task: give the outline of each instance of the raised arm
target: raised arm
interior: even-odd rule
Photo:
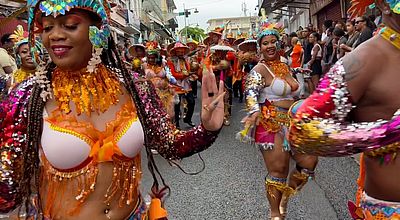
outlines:
[[[156,94],[153,84],[147,81],[137,81],[135,85],[140,97],[138,109],[143,117],[143,123],[148,146],[158,151],[160,155],[167,159],[179,159],[190,156],[206,149],[212,145],[216,139],[222,125],[223,113],[223,104],[221,100],[214,112],[221,118],[215,119],[216,123],[215,127],[210,126],[208,129],[202,124],[188,131],[182,131],[177,129],[162,106],[161,100]],[[215,90],[215,98],[221,93],[223,86],[220,87],[222,88],[219,92]],[[203,113],[202,115],[202,120],[204,120]],[[214,119],[210,116],[210,120]]]

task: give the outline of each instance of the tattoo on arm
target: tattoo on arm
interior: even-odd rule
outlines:
[[[348,82],[354,79],[358,76],[359,72],[363,65],[361,61],[358,57],[354,56],[349,56],[347,60],[346,58],[344,62],[345,71],[346,69],[345,81]]]

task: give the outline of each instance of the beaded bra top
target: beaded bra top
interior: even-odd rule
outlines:
[[[97,165],[103,162],[112,161],[114,165],[113,178],[105,196],[104,203],[108,204],[117,192],[121,192],[121,197],[119,197],[119,205],[121,206],[130,204],[136,200],[138,195],[137,191],[141,174],[139,153],[144,143],[144,137],[143,130],[136,114],[136,110],[130,101],[122,106],[121,110],[116,114],[116,118],[112,121],[107,123],[104,131],[97,130],[91,123],[78,121],[72,114],[65,114],[58,108],[51,113],[45,120],[42,137],[42,148],[43,178],[48,183],[41,188],[41,193],[46,196],[46,204],[44,211],[44,216],[49,217],[54,216],[60,209],[61,204],[66,201],[60,201],[60,191],[64,196],[68,193],[73,193],[73,196],[66,196],[65,199],[71,198],[75,198],[76,208],[66,211],[71,215],[78,213],[80,205],[86,200],[90,193],[94,191],[99,170]]]

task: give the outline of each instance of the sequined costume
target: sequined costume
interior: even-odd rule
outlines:
[[[349,202],[350,215],[354,219],[378,220],[400,219],[400,202],[384,201],[368,196],[364,189],[367,178],[365,156],[379,160],[381,165],[388,164],[395,160],[400,147],[400,136],[399,131],[400,113],[398,109],[389,120],[378,120],[371,122],[351,122],[347,120],[354,106],[345,79],[346,71],[343,64],[343,60],[339,60],[331,69],[321,81],[316,91],[307,99],[292,106],[290,112],[294,117],[290,132],[290,141],[294,150],[315,155],[334,157],[345,156],[363,152],[360,158],[360,175],[357,182],[358,186],[356,198],[356,204]],[[352,18],[363,15],[368,7],[375,7],[375,0],[351,0],[352,5],[348,11]],[[380,37],[400,50],[400,34],[389,27],[380,30]],[[385,0],[391,10],[385,11],[385,15],[400,14],[400,0]]]
[[[163,107],[164,105],[167,109],[168,114],[169,113],[173,112],[173,107],[170,105],[172,104],[175,93],[174,89],[172,87],[176,84],[176,80],[172,75],[168,67],[162,67],[149,64],[147,64],[147,68],[153,71],[154,74],[147,74],[146,77],[151,80],[157,90],[157,93],[162,101],[163,101]]]
[[[29,100],[33,87],[37,86],[33,78],[23,82],[15,89],[10,94],[7,99],[1,103],[1,127],[3,131],[0,135],[2,161],[3,165],[0,170],[2,178],[0,184],[0,211],[4,213],[14,209],[21,204],[23,197],[25,188],[20,180],[25,169],[23,161],[30,158],[25,156],[28,149],[32,147],[27,142],[27,135],[33,135],[41,131],[30,131],[27,110],[29,107]],[[174,125],[171,124],[168,116],[161,106],[161,100],[155,95],[155,89],[151,82],[141,81],[134,84],[138,92],[137,103],[135,103],[139,117],[145,133],[145,145],[158,151],[161,155],[167,159],[179,159],[190,156],[207,148],[212,144],[218,133],[208,131],[201,125],[187,132],[176,130]],[[51,168],[44,173],[49,173],[50,176],[57,176],[58,178],[49,178],[49,181],[55,181],[54,184],[60,184],[63,180],[67,181],[81,175],[82,170],[74,174],[63,174],[59,172],[52,173]],[[94,181],[97,174],[94,170],[89,175],[84,178]],[[89,184],[87,189],[82,188],[80,192],[84,192],[86,197],[90,195],[91,189]],[[123,166],[131,166],[130,163],[135,163],[138,168],[139,162],[130,161],[129,164]],[[128,196],[125,201],[130,201]],[[85,197],[77,197],[78,200]],[[139,167],[136,172],[140,172]],[[136,189],[138,185],[134,185]]]
[[[260,149],[263,156],[265,165],[269,173],[265,178],[264,182],[268,201],[270,205],[270,219],[277,220],[285,219],[287,214],[287,205],[289,200],[292,195],[301,190],[308,180],[314,176],[314,170],[316,163],[316,158],[307,158],[311,163],[306,167],[300,162],[305,155],[297,155],[293,158],[296,162],[296,168],[289,173],[289,159],[292,155],[291,149],[287,139],[288,129],[291,122],[288,112],[288,106],[293,103],[299,89],[298,83],[292,78],[289,66],[281,61],[277,44],[279,43],[280,35],[279,33],[283,26],[280,24],[270,22],[266,17],[266,11],[262,9],[263,18],[261,25],[261,31],[258,35],[257,43],[261,48],[261,52],[264,57],[249,73],[246,78],[245,89],[245,95],[247,115],[243,120],[245,124],[245,128],[236,135],[236,138],[243,142],[254,144]],[[274,54],[265,54],[274,51]],[[252,45],[255,46],[254,41]]]
[[[353,123],[346,121],[349,114],[353,107],[350,95],[344,77],[346,73],[343,65],[343,61],[339,60],[331,69],[321,81],[316,91],[307,99],[303,102],[298,103],[292,107],[291,114],[294,116],[289,138],[292,148],[296,151],[314,155],[322,156],[335,157],[346,156],[364,152],[365,155],[379,159],[383,163],[388,163],[395,159],[400,148],[399,110],[394,114],[391,120],[378,120],[374,122],[365,122]],[[361,219],[393,219],[388,215],[384,218],[379,218],[374,215],[383,216],[382,212],[385,203],[377,203],[369,197],[361,196],[366,193],[363,191],[364,179],[359,180],[359,188],[357,198],[357,205],[361,205],[364,213]],[[400,203],[392,203],[384,209],[391,210],[396,210],[392,207],[398,207]],[[365,176],[365,171],[361,170],[361,177]]]
[[[269,62],[259,62],[266,70],[272,69],[271,73],[274,79],[270,86],[266,87],[262,75],[253,69],[248,75],[246,82],[245,92],[246,98],[246,103],[248,114],[250,115],[256,112],[261,112],[261,120],[259,125],[255,129],[254,137],[246,137],[254,140],[255,142],[260,148],[265,150],[273,148],[276,133],[281,133],[284,137],[287,132],[288,127],[290,124],[290,120],[286,109],[274,106],[272,103],[278,101],[289,100],[293,100],[293,92],[289,84],[284,79],[290,72],[287,65],[278,61],[273,61]],[[284,150],[290,151],[290,147],[287,141],[284,141]]]
[[[303,152],[308,154],[328,156],[333,157],[353,155],[357,153],[364,152],[376,157],[381,157],[385,160],[391,160],[395,153],[399,148],[399,144],[400,138],[398,125],[400,121],[399,111],[394,114],[391,120],[380,120],[373,122],[350,123],[345,121],[353,107],[350,96],[344,76],[346,73],[341,59],[331,69],[321,81],[316,92],[303,102],[300,102],[292,108],[292,113],[295,114],[291,128],[290,135],[291,146],[297,151]]]
[[[104,201],[101,205],[110,206],[109,202],[117,200],[117,206],[132,208],[131,219],[143,218],[137,215],[142,213],[141,197],[139,192],[141,165],[140,152],[144,145],[147,153],[149,170],[153,173],[152,199],[150,207],[146,207],[144,213],[149,213],[151,220],[167,217],[160,200],[164,195],[163,190],[169,189],[165,186],[160,190],[157,175],[154,171],[156,167],[150,150],[154,149],[162,156],[170,161],[187,157],[208,148],[215,140],[219,131],[207,131],[202,124],[188,131],[180,131],[171,123],[169,117],[162,106],[162,103],[152,82],[140,75],[134,80],[124,68],[114,62],[110,64],[103,63],[102,55],[106,56],[105,60],[119,59],[115,48],[109,43],[111,5],[106,0],[78,1],[79,0],[59,1],[59,0],[28,0],[27,6],[29,9],[29,44],[35,45],[35,31],[43,31],[35,16],[44,14],[44,16],[66,15],[69,10],[77,8],[94,13],[101,19],[101,26],[89,26],[89,40],[92,45],[93,52],[87,67],[76,71],[66,71],[52,64],[40,63],[34,76],[23,81],[11,90],[7,97],[0,102],[0,213],[6,213],[24,205],[34,219],[44,217],[45,219],[52,219],[56,216],[77,216],[83,206],[89,206],[88,198],[97,192],[102,192],[96,186],[100,186],[102,183],[97,182],[100,173],[103,178],[106,174],[110,174],[110,185],[104,190]],[[79,120],[79,116],[91,118],[92,115],[106,116],[107,111],[115,113],[114,121],[104,122],[105,129],[101,131],[94,124],[96,122],[104,123],[101,118],[93,116],[93,120]],[[54,111],[47,112],[46,104],[50,98],[56,104]],[[103,162],[114,166],[110,172],[101,172]],[[116,105],[124,100],[120,107]],[[109,210],[105,209],[106,218]],[[103,53],[103,49],[107,49],[107,53]]]

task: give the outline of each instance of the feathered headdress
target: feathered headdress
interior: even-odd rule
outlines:
[[[270,35],[275,35],[279,40],[280,38],[281,33],[284,33],[284,28],[283,24],[272,22],[266,17],[266,14],[265,9],[261,9],[261,14],[262,14],[259,31],[257,38],[258,40],[256,41],[260,41],[263,37]]]
[[[151,55],[152,54],[158,54],[159,52],[158,42],[156,41],[148,41],[146,44],[146,48],[147,54]]]
[[[352,19],[358,16],[361,16],[365,14],[367,6],[368,7],[374,7],[374,0],[351,0],[351,6],[348,11]],[[392,11],[397,14],[400,14],[400,0],[386,0],[386,1],[389,5]]]
[[[28,32],[24,31],[24,30],[22,25],[18,25],[16,29],[13,34],[11,34],[9,38],[15,43],[13,44],[17,44],[22,41],[27,40],[28,36]]]
[[[22,25],[18,25],[16,29],[13,34],[11,34],[9,38],[14,42],[14,53],[16,57],[16,62],[18,67],[22,66],[21,65],[21,58],[19,55],[18,50],[21,45],[29,43],[28,42],[28,38],[29,34],[26,30],[25,32]],[[35,46],[31,48],[31,53],[35,59],[34,58],[34,62],[38,63],[38,58],[44,59],[43,58],[38,56],[43,56],[43,48],[41,42],[37,40],[35,43]]]
[[[35,32],[41,32],[42,27],[41,26],[37,19],[43,13],[45,17],[50,15],[56,17],[59,15],[64,15],[73,8],[77,8],[85,10],[90,11],[98,15],[102,22],[101,27],[99,28],[95,26],[90,26],[89,33],[89,38],[91,42],[95,48],[107,48],[108,44],[108,39],[111,33],[110,24],[110,16],[111,6],[107,0],[27,0],[27,6],[29,9],[28,25],[29,29],[29,41],[34,41],[34,36]]]

